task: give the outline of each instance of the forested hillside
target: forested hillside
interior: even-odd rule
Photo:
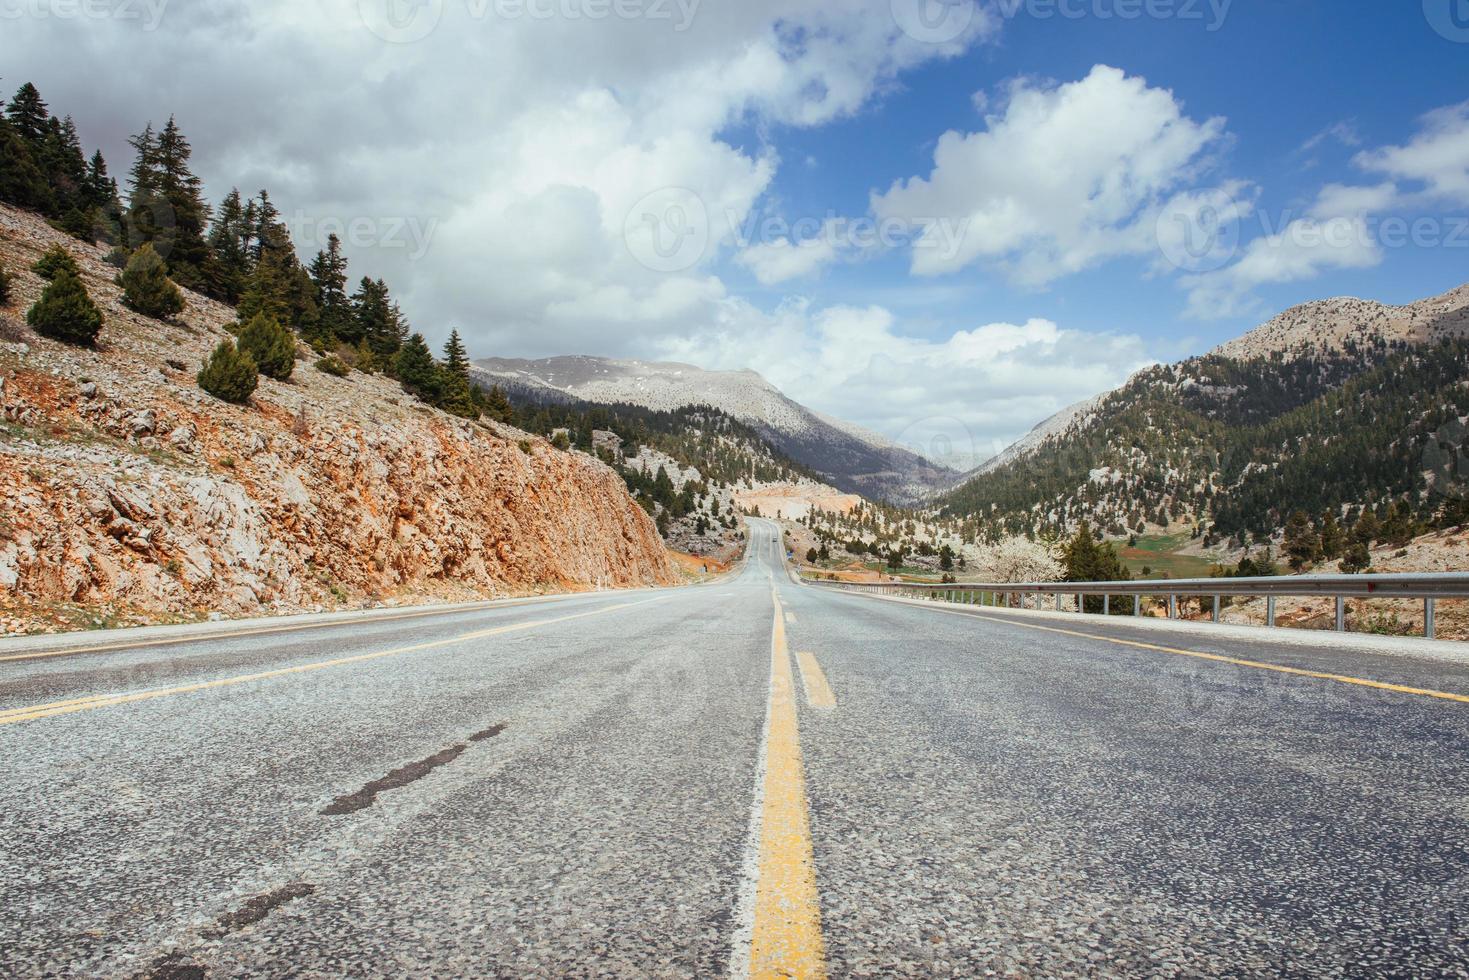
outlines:
[[[1149,530],[1189,523],[1204,540],[1242,547],[1274,537],[1300,511],[1317,520],[1355,521],[1365,508],[1383,516],[1400,510],[1417,527],[1463,520],[1463,494],[1447,483],[1458,444],[1445,446],[1441,435],[1469,413],[1469,342],[1455,333],[1419,342],[1386,332],[1370,332],[1303,351],[1297,341],[1287,357],[1281,350],[1245,359],[1214,354],[1144,371],[1104,400],[1097,413],[1055,435],[1030,452],[947,493],[939,502],[944,515],[976,519],[983,538],[1062,531],[1088,520],[1115,537]]]

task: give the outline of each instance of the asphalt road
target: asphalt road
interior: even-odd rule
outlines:
[[[1115,641],[1162,641],[1090,616],[1058,634],[1035,616],[947,612],[794,585],[781,567],[771,524],[755,522],[748,566],[724,582],[689,589],[605,594],[311,629],[66,653],[0,645],[0,976],[360,977],[841,975],[846,976],[1469,976],[1469,703],[1204,660]],[[1288,646],[1260,640],[1173,639],[1179,649],[1469,695],[1469,665],[1456,661]]]

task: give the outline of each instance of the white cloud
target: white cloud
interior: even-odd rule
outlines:
[[[1395,210],[1428,206],[1462,207],[1469,204],[1469,106],[1468,102],[1436,110],[1422,117],[1419,130],[1407,144],[1363,151],[1354,157],[1353,164],[1365,172],[1390,178],[1374,184],[1325,184],[1306,213],[1260,235],[1240,248],[1238,261],[1226,267],[1183,277],[1180,282],[1188,292],[1187,314],[1199,318],[1229,317],[1262,311],[1254,291],[1261,286],[1309,280],[1328,271],[1372,268],[1382,262],[1385,254],[1376,232],[1380,217]],[[1306,145],[1315,145],[1327,136],[1321,133]],[[1239,234],[1238,216],[1233,230]]]
[[[873,195],[872,206],[878,217],[904,219],[929,227],[940,217],[967,219],[967,232],[956,250],[939,249],[920,237],[913,250],[912,269],[921,276],[948,273],[980,261],[996,262],[1021,284],[1039,285],[1121,255],[1150,252],[1160,197],[1193,179],[1225,137],[1222,117],[1197,122],[1187,117],[1172,93],[1111,67],[1097,66],[1082,80],[1052,88],[1021,80],[1010,87],[1003,113],[986,116],[986,130],[975,133],[946,132],[938,141],[931,175],[898,182],[884,194]]]
[[[1386,147],[1361,153],[1353,161],[1364,171],[1383,174],[1396,180],[1422,183],[1427,198],[1469,206],[1469,101],[1460,104],[1439,109],[1424,116],[1421,121],[1421,129],[1407,145]]]
[[[716,329],[667,341],[661,355],[717,368],[754,368],[794,398],[843,419],[847,419],[929,456],[985,459],[1004,448],[1039,421],[1076,402],[1121,384],[1132,372],[1152,362],[1142,340],[1136,335],[1071,332],[1046,319],[1032,319],[1022,324],[990,323],[937,339],[903,335],[892,313],[881,307],[834,306],[817,309],[804,301],[791,301],[767,315],[738,300],[730,300]]]

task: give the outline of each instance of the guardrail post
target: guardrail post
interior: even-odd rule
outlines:
[[[1141,595],[1134,595],[1133,610],[1133,617],[1140,617],[1141,613]]]
[[[1273,595],[1267,597],[1267,626],[1273,629],[1276,625],[1277,603],[1277,598]]]
[[[1335,629],[1339,632],[1344,632],[1346,627],[1345,597],[1339,595],[1335,597]]]
[[[1425,637],[1429,639],[1436,639],[1436,625],[1435,621],[1436,609],[1436,601],[1434,597],[1425,598]]]
[[[1178,599],[1177,595],[1169,595],[1169,619],[1178,619]]]
[[[1221,610],[1221,596],[1215,595],[1213,601],[1214,603],[1212,621],[1216,624],[1220,622]]]
[[[1103,615],[1110,615],[1110,594],[1104,594],[1103,598],[1104,600],[1104,606]]]
[[[1061,593],[1057,593],[1055,597],[1056,607],[1057,613],[1062,612],[1062,598],[1063,598]]]

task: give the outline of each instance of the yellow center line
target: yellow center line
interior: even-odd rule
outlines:
[[[434,609],[317,623],[256,627],[224,632],[199,633],[178,637],[158,638],[1,656],[0,663],[52,658],[56,657],[156,647],[304,631],[334,627],[372,625],[433,616],[440,616],[515,608],[534,603],[536,599],[453,609]]]
[[[754,978],[823,978],[826,974],[819,904],[799,736],[793,677],[779,601],[773,592],[775,611],[772,636],[771,684],[766,733],[766,764],[760,813],[757,877],[748,976]]]
[[[1044,626],[1002,617],[935,608],[935,612],[1015,626],[1022,628],[1099,641],[1135,648],[1243,667],[1411,695],[1469,704],[1469,696],[1430,689],[1419,688],[1360,678],[1348,675],[1297,668],[1199,651],[1176,648],[1055,627]]]
[[[441,648],[474,640],[562,623],[658,601],[666,597],[659,597],[631,603],[625,603],[571,615],[502,626],[463,634],[443,640],[432,641],[363,654],[336,658],[238,676],[165,688],[121,694],[103,695],[35,705],[0,711],[0,726],[99,708],[262,681],[292,675],[307,673],[409,653]]]
[[[834,694],[821,667],[814,654],[809,651],[798,651],[796,655],[799,665],[808,705],[814,708],[826,709],[836,707],[836,700]]]

